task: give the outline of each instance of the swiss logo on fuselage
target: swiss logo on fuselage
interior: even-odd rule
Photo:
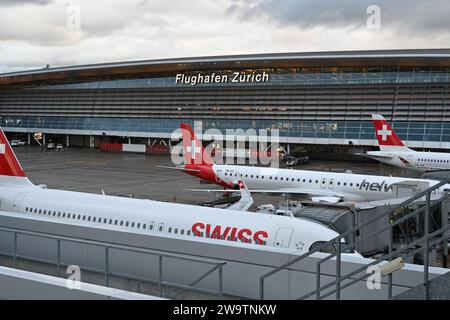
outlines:
[[[192,231],[195,236],[206,237],[206,238],[227,240],[230,241],[240,241],[246,243],[252,242],[261,245],[265,245],[267,240],[269,236],[267,231],[260,230],[254,231],[248,228],[240,228],[228,226],[213,225],[206,223],[201,222],[197,222],[192,225]]]

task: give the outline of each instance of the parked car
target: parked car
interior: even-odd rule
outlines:
[[[52,150],[56,148],[56,147],[55,143],[48,143],[47,145],[47,149],[50,150]]]
[[[294,166],[308,163],[309,161],[309,157],[307,156],[301,156],[297,158],[298,157],[295,157],[291,156],[287,158],[286,165],[289,166]]]
[[[22,140],[13,139],[15,140],[11,140],[10,145],[13,146],[25,146],[26,144],[26,142]]]
[[[64,149],[64,146],[61,144],[57,144],[56,147],[56,151],[60,151]]]
[[[286,160],[286,165],[289,166],[294,166],[298,165],[298,158],[292,157],[294,156],[289,156]]]

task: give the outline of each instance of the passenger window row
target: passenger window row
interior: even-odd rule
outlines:
[[[114,225],[118,226],[122,226],[146,230],[148,225],[148,230],[154,230],[154,221],[148,224],[139,222],[133,222],[115,219],[110,219],[86,215],[77,214],[73,213],[68,213],[59,211],[33,208],[29,207],[25,207],[25,212],[57,217],[69,219],[100,223]],[[190,236],[191,234],[194,236],[196,235],[190,231],[192,230],[187,230],[180,228],[175,228],[169,227],[167,232],[177,234]],[[164,231],[164,226],[161,224],[158,230],[161,232]]]
[[[421,162],[425,162],[442,163],[450,163],[450,160],[446,160],[430,159],[419,158],[418,161]]]
[[[44,215],[69,219],[100,223],[114,225],[122,226],[145,230],[148,226],[148,230],[154,230],[155,223],[151,222],[147,225],[146,223],[134,222],[126,221],[115,219],[110,219],[86,215],[65,212],[52,210],[41,209],[26,207],[25,210],[26,213],[32,213]],[[196,234],[192,232],[188,229],[186,230],[182,228],[174,227],[168,227],[167,232],[177,234],[189,236],[196,236]],[[213,236],[213,238],[209,232],[206,236],[213,239],[219,239],[233,241],[239,241],[236,237],[233,239],[229,236],[225,238],[224,236],[219,237]],[[158,231],[163,232],[164,230],[164,225],[162,222],[159,226]],[[241,242],[252,243],[252,239],[242,239]],[[263,241],[262,245],[266,245],[267,241]],[[200,233],[201,238],[205,233]]]
[[[171,233],[183,235],[186,234],[188,236],[192,235],[191,234],[191,230],[187,229],[185,233],[185,229],[179,228],[181,229],[177,228],[169,227],[168,229],[168,233]],[[162,229],[164,228],[160,227],[160,231],[164,230]],[[196,234],[192,233],[193,236],[196,236],[194,235]]]
[[[289,181],[294,182],[295,180],[298,182],[309,183],[313,183],[318,184],[320,180],[315,180],[313,181],[312,179],[306,180],[308,179],[282,177],[274,176],[276,177],[269,176],[268,179],[271,180]],[[229,177],[236,176],[236,177],[239,175],[242,179],[242,177],[249,178],[247,177],[259,179],[264,179],[264,176],[255,175],[251,175],[245,174],[246,175],[239,174],[230,174],[226,173],[223,175],[227,176],[231,176]],[[344,182],[342,185],[345,186],[349,185],[351,187],[355,184],[351,183]],[[333,185],[335,183],[332,181],[328,180],[329,185]],[[341,186],[341,182],[338,182],[337,185]],[[356,183],[356,187],[360,186],[359,182],[357,185]],[[323,179],[322,182],[323,184]]]

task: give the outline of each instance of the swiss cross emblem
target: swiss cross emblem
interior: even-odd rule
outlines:
[[[196,154],[201,152],[201,148],[196,146],[196,141],[194,140],[192,140],[191,145],[186,148],[188,153],[191,153],[191,158],[194,159],[195,159]]]
[[[382,127],[382,129],[377,131],[377,134],[381,136],[382,140],[383,141],[387,141],[387,137],[392,135],[392,131],[388,129],[387,125],[384,124]]]

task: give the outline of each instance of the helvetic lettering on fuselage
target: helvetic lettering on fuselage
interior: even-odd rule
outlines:
[[[267,231],[257,230],[259,231],[254,232],[250,229],[246,228],[238,229],[240,228],[232,227],[228,226],[224,227],[220,225],[213,226],[210,224],[206,224],[201,222],[197,222],[192,225],[191,231],[196,235],[200,237],[204,236],[207,238],[228,240],[231,241],[236,241],[238,240],[242,242],[249,243],[253,238],[253,243],[262,245],[266,244],[266,242],[269,236]]]
[[[368,182],[364,179],[361,183],[359,189],[362,190],[376,191],[383,192],[381,191],[387,192],[392,190],[392,185],[386,183],[386,181],[382,181],[381,183],[375,183],[377,182],[371,183]]]

